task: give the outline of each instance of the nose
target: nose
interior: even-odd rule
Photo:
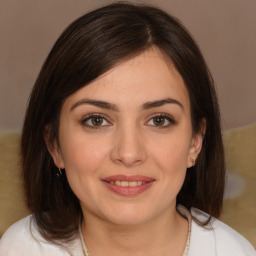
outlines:
[[[135,127],[133,128],[125,127],[127,128],[121,129],[115,134],[114,143],[111,154],[111,158],[115,163],[125,165],[123,166],[130,167],[135,166],[141,164],[146,160],[147,156],[147,154],[145,146],[145,140],[144,142],[143,137],[140,133]]]

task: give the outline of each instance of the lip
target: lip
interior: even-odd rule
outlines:
[[[146,176],[136,175],[131,176],[121,175],[116,175],[112,176],[108,176],[101,180],[105,186],[113,192],[122,196],[135,196],[140,194],[149,188],[154,184],[155,180],[155,179]],[[125,187],[119,186],[109,182],[114,181],[128,181],[126,182],[132,181],[141,181],[144,183],[143,184],[133,187],[128,187],[130,186]]]
[[[156,180],[147,176],[137,175],[128,176],[124,175],[115,175],[113,176],[109,176],[102,179],[104,181],[109,181],[107,182],[114,181],[119,181],[117,180],[124,181],[137,181],[150,182]]]

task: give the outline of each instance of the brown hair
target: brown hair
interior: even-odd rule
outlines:
[[[133,57],[153,46],[158,47],[163,53],[169,57],[185,82],[190,98],[192,126],[195,133],[200,132],[200,125],[203,119],[207,125],[204,137],[202,149],[195,166],[187,172],[184,184],[177,197],[177,204],[181,204],[188,208],[195,207],[200,209],[215,217],[219,216],[222,205],[225,173],[223,148],[220,125],[219,109],[212,79],[204,60],[196,44],[188,32],[177,19],[156,8],[143,5],[136,5],[122,2],[111,4],[86,14],[75,21],[64,31],[55,44],[45,62],[33,88],[27,110],[23,129],[21,146],[22,150],[23,173],[27,202],[32,212],[39,230],[44,237],[52,242],[70,241],[77,232],[81,211],[79,201],[72,191],[65,176],[61,178],[56,177],[57,169],[47,149],[44,139],[44,134],[47,126],[49,133],[50,143],[58,141],[59,116],[65,99],[122,61]]]

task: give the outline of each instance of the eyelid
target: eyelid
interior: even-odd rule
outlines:
[[[79,121],[81,125],[89,128],[96,129],[100,129],[109,126],[113,125],[110,118],[104,114],[100,113],[90,113],[85,116]],[[173,124],[173,125],[177,123],[171,114],[164,113],[160,112],[162,113],[155,113],[147,117],[148,122],[147,120],[144,124],[147,124],[151,120],[156,117],[161,117],[166,119],[169,123],[168,125],[161,126],[153,125],[149,125],[147,126],[152,126],[158,128],[167,128]],[[95,126],[86,124],[86,123],[90,118],[94,118],[92,117],[99,117],[105,120],[108,124],[106,125]]]
[[[80,124],[83,126],[94,129],[98,129],[108,126],[112,125],[111,121],[109,121],[110,118],[105,115],[101,113],[90,113],[85,116],[80,120]],[[103,119],[108,122],[109,125],[107,125],[95,126],[86,124],[86,120],[87,121],[92,118],[94,117],[99,117]]]
[[[166,128],[173,124],[173,125],[177,123],[172,115],[165,113],[164,113],[160,112],[162,113],[157,113],[153,114],[146,118],[149,120],[144,124],[146,124],[151,120],[156,117],[162,117],[168,120],[170,123],[169,125],[161,126],[155,126],[153,127],[162,128]],[[148,126],[152,126],[154,125],[150,125]]]

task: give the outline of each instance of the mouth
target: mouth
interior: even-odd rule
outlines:
[[[147,182],[141,181],[123,181],[119,180],[121,181],[117,180],[119,181],[105,181],[111,184],[113,184],[117,186],[126,187],[134,187],[139,186],[146,183]]]
[[[143,192],[152,186],[155,181],[155,179],[145,176],[141,176],[135,175],[137,176],[114,175],[116,176],[110,176],[103,179],[102,180],[102,181],[111,191],[123,196],[134,196],[139,194]]]

